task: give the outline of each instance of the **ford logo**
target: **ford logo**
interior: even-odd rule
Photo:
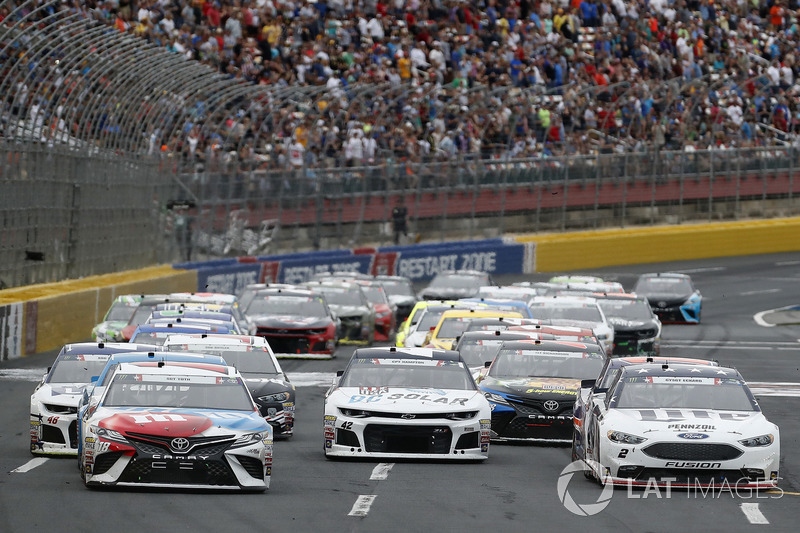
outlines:
[[[682,433],[677,435],[679,438],[691,440],[698,440],[708,438],[709,436],[708,434],[700,433]]]

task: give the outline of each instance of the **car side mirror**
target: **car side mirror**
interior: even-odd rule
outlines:
[[[344,371],[342,370],[338,370],[336,373],[336,377],[341,377],[343,375]]]
[[[100,376],[92,376],[90,380],[90,383],[96,383],[98,381],[99,377]]]
[[[491,365],[492,361],[485,361],[484,363],[484,367],[487,368],[489,368]]]
[[[580,387],[583,388],[592,388],[594,387],[596,383],[596,379],[583,379],[585,380],[581,380],[581,384]]]

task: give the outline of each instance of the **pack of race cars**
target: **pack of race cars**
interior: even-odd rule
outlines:
[[[296,389],[280,366],[279,358],[332,358],[339,343],[359,346],[325,393],[322,426],[324,456],[486,461],[491,443],[510,441],[571,444],[572,459],[583,461],[586,477],[605,484],[686,486],[719,481],[755,488],[774,487],[779,479],[780,440],[778,427],[766,419],[740,373],[711,361],[660,355],[662,321],[700,323],[702,297],[685,273],[644,274],[635,285],[643,292],[626,293],[620,284],[589,276],[566,276],[499,287],[482,271],[441,272],[420,299],[404,278],[343,273],[325,275],[301,285],[253,284],[237,296],[216,293],[132,295],[116,298],[106,319],[92,331],[93,342],[65,345],[31,397],[30,446],[32,454],[77,455],[83,481],[87,487],[131,486],[230,489],[262,492],[270,487],[274,440],[292,437],[295,425]]]

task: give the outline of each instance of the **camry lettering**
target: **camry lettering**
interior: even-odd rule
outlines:
[[[158,460],[173,460],[177,459],[184,460],[207,460],[213,456],[197,455],[176,456],[165,454],[153,454],[151,459]]]

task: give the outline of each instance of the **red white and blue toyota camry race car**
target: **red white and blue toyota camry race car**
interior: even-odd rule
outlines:
[[[583,447],[573,448],[573,453],[585,461],[585,474],[604,483],[638,486],[769,488],[775,486],[779,477],[780,447],[779,428],[765,418],[745,382],[735,369],[709,365],[691,364],[641,364],[622,367],[605,395],[592,395],[586,409],[592,412]]]
[[[490,412],[489,403],[479,391],[462,358],[455,351],[421,348],[391,348],[365,348],[356,350],[341,377],[326,394],[323,423],[324,450],[327,457],[356,457],[479,460],[487,460],[489,448]]]
[[[148,362],[120,363],[111,381],[91,414],[82,421],[83,452],[80,458],[82,475],[87,486],[132,486],[228,489],[263,491],[269,488],[272,462],[272,428],[260,415],[239,373],[232,367],[189,362]]]

